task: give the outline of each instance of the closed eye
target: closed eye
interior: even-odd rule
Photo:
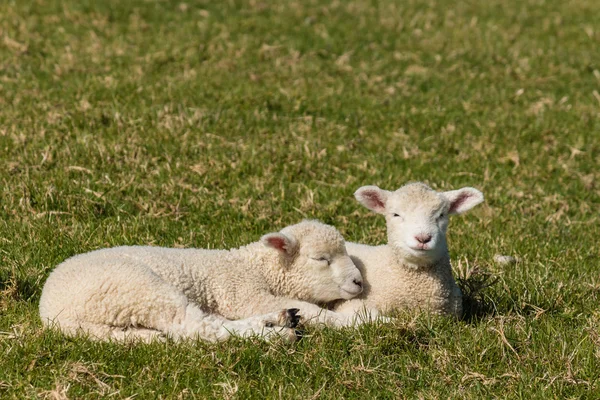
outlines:
[[[330,264],[330,260],[328,258],[324,257],[319,257],[315,258],[312,258],[315,260],[321,262],[325,262],[329,265]]]

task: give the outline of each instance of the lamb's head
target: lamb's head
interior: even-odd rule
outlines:
[[[266,234],[260,239],[264,245],[278,250],[285,263],[285,275],[288,279],[293,281],[294,291],[303,300],[317,303],[322,302],[328,302],[339,299],[350,299],[361,293],[363,289],[363,280],[361,274],[347,253],[343,236],[333,227],[313,220],[286,227],[281,232]]]
[[[387,225],[389,244],[399,251],[404,260],[416,267],[434,264],[443,257],[447,256],[446,232],[450,215],[462,213],[469,210],[483,201],[483,195],[479,190],[468,187],[456,190],[443,192],[436,192],[423,183],[410,183],[393,192],[381,189],[376,186],[365,186],[358,189],[355,194],[356,199],[369,209],[385,216]]]

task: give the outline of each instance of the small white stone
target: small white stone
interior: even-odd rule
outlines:
[[[516,264],[517,260],[518,259],[512,256],[496,254],[493,258],[494,261],[499,264],[503,265],[507,265]]]

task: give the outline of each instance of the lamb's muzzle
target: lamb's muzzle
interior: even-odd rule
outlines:
[[[417,241],[423,244],[425,244],[431,241],[432,237],[432,235],[428,234],[420,234],[415,236],[415,237],[417,240]]]
[[[363,279],[359,272],[354,277],[349,278],[345,284],[340,287],[340,293],[344,299],[350,299],[357,296],[363,292]],[[358,272],[358,268],[357,271]]]

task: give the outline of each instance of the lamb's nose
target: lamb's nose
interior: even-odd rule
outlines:
[[[356,285],[362,288],[362,282],[355,279],[354,278],[353,283]]]
[[[417,241],[423,244],[427,243],[432,240],[432,235],[428,234],[418,234],[420,235],[416,235],[415,237]]]

